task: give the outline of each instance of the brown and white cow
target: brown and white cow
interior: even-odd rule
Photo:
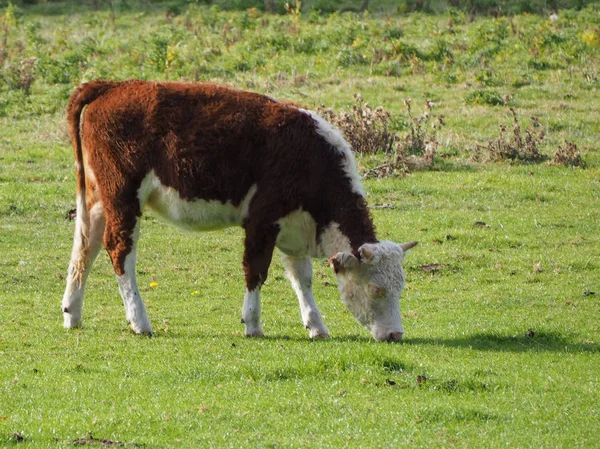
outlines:
[[[75,153],[77,182],[77,215],[73,250],[62,307],[65,328],[79,327],[82,322],[82,305],[86,279],[102,245],[106,248],[113,264],[129,324],[135,333],[151,333],[151,327],[136,281],[136,252],[142,208],[147,205],[170,223],[189,230],[211,230],[236,225],[245,228],[245,249],[243,259],[246,287],[242,315],[246,336],[263,336],[259,290],[265,281],[275,246],[281,251],[288,276],[299,300],[302,319],[312,338],[329,336],[312,294],[312,257],[328,257],[336,274],[343,302],[362,325],[369,329],[376,340],[398,341],[404,335],[398,301],[405,282],[401,266],[405,252],[417,242],[402,245],[377,240],[350,148],[339,132],[314,113],[261,95],[212,84],[161,83],[132,80],[124,82],[93,81],[77,87],[68,105],[68,120]]]

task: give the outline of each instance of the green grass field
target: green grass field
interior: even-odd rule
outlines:
[[[226,11],[194,5],[173,12],[169,6],[95,12],[52,3],[0,12],[0,354],[0,447],[289,448],[505,447],[532,448],[597,448],[600,434],[600,150],[600,8],[595,4],[581,11],[560,10],[556,21],[536,15],[473,19],[454,10],[434,15],[397,13],[316,15],[267,15],[259,11]],[[138,260],[138,278],[155,334],[150,338],[130,333],[112,268],[104,252],[98,259],[88,283],[82,330],[64,330],[60,305],[72,243],[73,223],[64,217],[76,202],[73,160],[63,113],[70,92],[79,82],[99,77],[218,81],[314,107],[324,104],[337,110],[351,108],[354,92],[391,112],[394,129],[403,136],[410,127],[402,100],[410,97],[419,114],[427,98],[435,101],[435,114],[444,114],[446,124],[437,136],[441,146],[432,167],[400,177],[364,180],[380,239],[421,241],[404,262],[408,285],[401,300],[405,339],[398,344],[378,343],[343,308],[331,270],[324,261],[314,261],[315,295],[331,334],[329,341],[310,341],[302,325],[297,303],[277,255],[262,293],[265,339],[245,339],[239,322],[244,288],[241,264],[243,231],[236,229],[200,234],[184,233],[144,215]],[[539,164],[471,162],[475,147],[498,137],[500,123],[512,127],[508,107],[514,107],[524,130],[536,115],[546,136],[539,147],[550,158],[565,140],[576,143],[586,168]],[[383,161],[385,155],[357,157],[362,171]]]

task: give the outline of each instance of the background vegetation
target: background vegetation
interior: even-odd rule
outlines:
[[[268,3],[212,2],[0,2],[0,418],[0,445],[37,448],[81,446],[170,447],[591,447],[598,436],[600,247],[599,94],[600,4],[588,2],[503,2],[498,9],[489,2],[371,2],[366,13],[338,12],[361,2],[296,3],[267,14]],[[408,287],[401,302],[407,339],[396,345],[375,343],[342,307],[328,266],[315,260],[315,291],[333,339],[310,342],[300,322],[296,302],[277,259],[264,290],[264,340],[244,340],[239,320],[244,285],[240,265],[242,231],[236,228],[197,236],[183,233],[144,216],[138,275],[156,334],[148,340],[129,333],[108,258],[101,255],[90,279],[82,330],[64,331],[60,306],[73,229],[67,212],[75,206],[73,159],[64,121],[64,107],[74,85],[99,77],[112,79],[209,80],[250,89],[325,111],[359,143],[358,163],[363,174],[381,239],[422,241],[406,261]]]

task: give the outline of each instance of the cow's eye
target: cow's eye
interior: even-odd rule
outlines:
[[[375,284],[371,283],[369,283],[367,287],[367,291],[369,296],[375,298],[380,298],[384,296],[385,294],[385,289]]]

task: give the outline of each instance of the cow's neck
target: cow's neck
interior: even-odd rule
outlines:
[[[322,255],[329,258],[339,252],[356,252],[360,246],[366,243],[373,243],[377,242],[373,223],[370,216],[366,203],[362,197],[353,195],[353,198],[348,202],[343,202],[333,205],[330,210],[332,211],[328,224],[323,228],[319,236],[319,248]]]

